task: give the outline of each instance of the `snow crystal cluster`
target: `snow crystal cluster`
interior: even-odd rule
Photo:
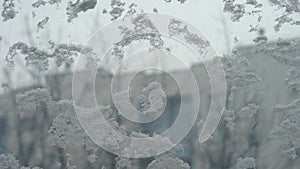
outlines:
[[[153,81],[155,82],[152,82],[147,86],[143,88],[141,94],[139,95],[139,99],[141,107],[141,111],[145,114],[153,112],[157,112],[162,111],[164,107],[166,104],[166,97],[164,92],[159,82]]]
[[[242,108],[238,112],[234,106],[234,101],[235,103],[234,96],[239,92],[246,92],[250,94],[250,96],[254,97],[260,94],[262,90],[263,86],[262,80],[260,78],[251,68],[249,63],[247,59],[243,56],[236,52],[231,56],[226,56],[222,58],[222,60],[226,76],[227,86],[228,92],[226,102],[226,108],[223,114],[225,125],[230,131],[236,131],[236,122],[242,118],[247,118],[245,117],[252,118],[258,112],[259,106],[255,103],[248,103]]]
[[[16,0],[4,0],[2,4],[3,11],[1,13],[2,18],[3,16],[3,20],[4,22],[9,20],[15,18],[15,17],[17,13],[17,11],[15,9],[15,3],[14,1]]]
[[[275,6],[280,9],[283,9],[282,15],[275,18],[276,25],[274,27],[275,31],[279,31],[283,24],[297,25],[300,26],[300,22],[299,18],[300,14],[300,4],[299,0],[269,0],[269,2],[270,4]]]
[[[47,4],[53,5],[54,4],[59,5],[60,2],[61,4],[61,0],[47,0],[49,1],[42,0],[38,0],[32,4],[32,7],[37,8],[41,6],[43,6]]]
[[[276,119],[275,124],[270,133],[270,137],[271,141],[279,145],[282,149],[282,153],[286,154],[289,158],[294,159],[298,157],[297,151],[300,149],[300,100],[297,100],[292,103],[288,105],[278,105],[274,107],[273,112],[276,113]]]
[[[49,59],[55,59],[56,66],[60,67],[63,63],[70,64],[74,62],[73,58],[78,56],[81,54],[85,54],[92,53],[92,49],[81,45],[69,44],[59,44],[50,46],[50,50],[52,50],[52,52],[48,52],[35,46],[30,46],[25,43],[21,42],[17,42],[10,47],[8,54],[7,54],[5,59],[9,67],[14,67],[15,63],[14,59],[17,55],[21,55],[25,57],[26,66],[29,66],[40,72],[48,70],[49,66]]]
[[[159,32],[159,31],[151,21],[149,18],[147,18],[146,14],[139,14],[131,20],[131,22],[135,28],[131,29],[125,26],[120,27],[122,38],[120,41],[115,43],[113,48],[112,55],[119,59],[123,59],[124,55],[123,47],[129,46],[132,42],[137,41],[142,41],[140,40],[148,41],[152,47],[158,48],[162,47],[164,43]]]
[[[51,100],[51,97],[49,91],[45,89],[34,89],[36,90],[31,90],[26,92],[23,94],[19,94],[16,96],[16,100],[18,112],[19,113],[21,117],[31,117],[38,114],[43,114],[43,111],[45,111],[45,107],[47,103]]]
[[[15,157],[14,155],[10,154],[4,155],[6,154],[0,154],[0,168],[3,169],[42,169],[38,167],[28,167],[20,166],[19,162]]]
[[[286,82],[290,90],[299,94],[300,90],[300,56],[300,50],[299,52],[300,43],[299,39],[289,40],[285,40],[280,38],[274,43],[276,44],[258,46],[257,48],[257,52],[262,52],[267,54],[271,56],[279,62],[289,67],[289,70],[287,74]]]
[[[88,10],[95,8],[96,4],[97,4],[97,0],[72,0],[68,2],[68,5],[66,9],[67,12],[66,13],[68,17],[67,21],[70,22],[72,22],[73,19],[77,18],[79,13],[82,12],[86,12]]]
[[[59,108],[56,110],[64,110],[58,114],[57,117],[55,117],[49,130],[49,133],[47,141],[53,146],[55,145],[64,149],[71,148],[75,148],[79,146],[84,145],[87,138],[86,134],[85,133],[81,127],[76,115],[72,102],[62,100],[55,104]]]
[[[210,44],[209,42],[204,40],[196,34],[192,33],[188,28],[187,25],[183,25],[181,21],[174,19],[172,19],[169,24],[168,26],[169,36],[178,36],[182,35],[186,42],[189,44],[197,46],[198,50],[199,53],[202,54],[206,51],[206,49]]]
[[[110,5],[111,9],[108,13],[107,9],[103,9],[103,12],[101,13],[108,14],[111,16],[111,20],[113,21],[122,17],[122,16],[126,17],[127,16],[133,15],[133,14],[137,13],[137,4],[133,3],[127,5],[127,3],[120,0],[111,0],[111,1]],[[125,16],[124,14],[125,12]]]

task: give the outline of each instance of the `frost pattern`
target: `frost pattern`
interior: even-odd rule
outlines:
[[[254,116],[254,115],[258,113],[259,106],[255,103],[252,103],[248,104],[239,111],[238,114],[242,117],[246,117],[250,118]]]
[[[154,150],[158,150],[167,149],[165,148],[172,144],[172,143],[169,138],[161,136],[161,135],[154,134],[151,136],[148,134],[144,134],[146,133],[131,131],[133,132],[129,135],[132,137],[141,138],[149,138],[149,141],[145,139],[143,142],[141,142],[137,140],[133,140],[129,143],[128,147],[125,148],[122,153],[125,155],[128,154],[135,154],[133,155],[140,154],[146,156],[152,156],[156,154],[157,152],[152,151]],[[155,141],[156,144],[153,144],[153,141],[151,143],[150,139],[152,140],[156,140]],[[141,150],[139,151],[131,152],[133,151],[131,150]],[[148,146],[151,145],[151,147]]]
[[[0,157],[0,168],[7,169],[11,168],[12,169],[18,169],[20,168],[19,163],[19,162],[12,154],[4,155],[6,154],[1,154]]]
[[[92,163],[96,162],[96,161],[98,157],[96,154],[92,154],[87,157],[87,158],[90,163]]]
[[[38,114],[42,114],[44,110],[46,105],[51,99],[50,93],[45,89],[33,89],[35,90],[28,91],[23,94],[19,94],[16,96],[16,100],[18,111],[21,117],[31,117]]]
[[[79,146],[85,145],[88,136],[85,133],[81,127],[76,115],[75,110],[71,101],[67,101],[63,100],[56,103],[56,106],[60,108],[56,110],[63,110],[63,112],[59,112],[58,116],[53,120],[52,125],[49,130],[49,135],[47,141],[53,146],[57,146],[62,148],[65,149],[75,148]]]
[[[255,74],[255,73],[251,68],[247,59],[236,52],[233,56],[229,57],[223,57],[222,60],[225,70],[228,86],[232,87],[231,91],[232,90],[245,90],[256,91],[260,92],[263,88],[263,84],[259,76]]]
[[[246,2],[242,3],[236,3],[235,0],[223,0],[224,6],[223,10],[225,14],[226,13],[230,13],[231,15],[231,20],[234,22],[239,22],[240,20],[245,14],[250,15],[258,15],[258,22],[260,22],[261,17],[259,14],[261,11],[262,4],[259,3],[255,0],[246,0]]]
[[[279,105],[275,106],[273,110],[276,114],[276,118],[275,125],[272,129],[270,133],[270,138],[273,142],[277,144],[283,149],[282,153],[286,154],[289,158],[294,159],[298,156],[296,152],[300,147],[300,100],[297,100],[292,103],[288,105]]]
[[[254,157],[249,157],[241,158],[241,157],[236,160],[236,165],[235,169],[255,169],[256,167],[256,159],[252,158]]]
[[[199,53],[202,54],[206,51],[206,48],[211,44],[207,41],[205,41],[196,34],[193,33],[189,31],[187,25],[182,25],[182,22],[178,20],[174,19],[172,19],[168,27],[169,31],[169,36],[178,36],[182,35],[187,43],[193,45],[197,46],[198,50]]]
[[[52,52],[48,52],[35,46],[30,46],[25,43],[21,42],[18,42],[11,46],[8,53],[5,59],[8,65],[8,66],[12,67],[15,65],[14,58],[19,54],[23,55],[25,59],[26,65],[31,67],[39,71],[39,72],[48,70],[49,66],[49,59],[53,58],[54,59],[55,59],[56,64],[59,68],[63,63],[70,64],[74,62],[74,61],[73,57],[77,57],[81,54],[85,54],[92,53],[92,49],[85,47],[81,45],[69,44],[60,44],[52,46],[49,47],[53,47]]]
[[[236,124],[238,117],[247,118],[251,118],[256,114],[258,113],[259,106],[255,103],[249,103],[239,111],[236,113],[232,110],[224,110],[223,115],[224,120],[225,122],[225,126],[231,131],[235,131],[236,129]]]
[[[166,155],[163,155],[158,157],[150,163],[147,167],[147,169],[163,169],[167,168],[178,169],[190,169],[190,167],[188,163],[186,163],[182,160],[177,157],[174,157]]]
[[[249,103],[243,108],[237,112],[234,106],[235,101],[234,98],[235,94],[241,91],[249,93],[253,97],[260,94],[262,90],[263,86],[262,80],[260,78],[251,68],[249,63],[247,59],[236,51],[230,56],[225,56],[221,58],[222,60],[226,76],[227,88],[226,108],[223,115],[225,127],[232,131],[236,131],[236,122],[238,121],[238,117],[251,117],[256,114],[259,106],[253,103]]]
[[[275,6],[279,9],[283,9],[282,15],[275,18],[276,25],[274,27],[275,31],[279,31],[283,24],[298,25],[299,27],[300,23],[299,17],[300,15],[300,4],[299,0],[269,0],[270,4]]]
[[[151,21],[151,20],[147,18],[145,14],[139,14],[134,18],[133,18],[131,22],[135,28],[131,29],[125,26],[120,27],[122,38],[120,41],[115,43],[113,48],[112,55],[119,59],[123,59],[124,55],[123,47],[125,47],[129,45],[134,41],[138,41],[142,40],[149,41],[150,45],[153,47],[157,48],[161,48],[162,47],[164,43],[162,39],[161,40],[161,35],[158,30],[155,26]]]
[[[300,51],[298,50],[300,46],[300,41],[299,39],[287,40],[280,38],[273,44],[266,45],[268,44],[266,44],[262,46],[258,46],[257,52],[262,52],[268,54],[281,63],[290,66],[298,66],[300,62]]]
[[[283,11],[280,16],[276,17],[274,20],[275,23],[274,28],[275,31],[279,31],[282,26],[282,25],[286,24],[295,25],[300,25],[300,20],[298,19],[300,14],[300,5],[299,0],[268,0],[269,4],[273,6],[277,7],[277,9],[283,10]],[[231,15],[231,20],[234,22],[238,22],[241,18],[245,16],[245,14],[250,15],[257,15],[257,19],[258,23],[255,27],[258,27],[260,22],[262,18],[260,14],[262,8],[262,4],[258,3],[257,0],[246,0],[246,2],[240,3],[236,3],[236,1],[234,0],[223,0],[224,6],[223,11],[226,13],[230,13]],[[251,29],[250,32],[254,31],[257,28],[255,28],[251,25],[250,24]]]
[[[225,122],[225,126],[232,131],[235,131],[236,127],[235,121],[236,119],[235,112],[231,110],[225,110],[223,113],[223,117]]]
[[[121,157],[117,157],[116,160],[116,168],[119,169],[129,169],[133,168],[133,166],[132,161],[128,158]]]
[[[295,91],[296,93],[300,93],[300,71],[299,66],[295,67],[291,67],[287,75],[286,82],[288,86],[288,87],[291,91]]]
[[[289,89],[294,92],[299,93],[300,85],[299,81],[300,73],[300,53],[299,49],[300,47],[300,43],[299,39],[289,40],[285,40],[280,38],[274,43],[276,44],[266,45],[267,44],[258,47],[257,52],[262,52],[267,54],[271,56],[279,62],[285,65],[289,66],[289,71],[287,75],[286,82],[288,86]]]

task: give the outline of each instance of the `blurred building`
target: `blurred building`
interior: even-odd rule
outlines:
[[[236,124],[242,130],[239,134],[239,141],[243,144],[240,146],[256,146],[253,154],[257,156],[259,165],[260,163],[259,158],[264,159],[262,152],[273,148],[268,142],[268,135],[273,125],[274,120],[273,107],[277,104],[289,104],[297,97],[287,89],[285,82],[286,74],[288,71],[288,66],[281,64],[272,57],[264,53],[254,53],[255,48],[251,46],[240,48],[239,51],[248,58],[250,63],[254,70],[263,81],[264,87],[258,102],[260,107],[258,116],[253,119]],[[154,81],[159,82],[165,91],[168,101],[165,112],[169,112],[157,120],[147,125],[142,126],[148,133],[162,131],[174,122],[180,106],[180,104],[194,104],[190,93],[180,93],[179,86],[188,88],[191,81],[187,76],[186,70],[179,70],[175,72],[180,78],[180,84],[177,84],[172,77],[164,73],[156,74],[139,74],[133,81],[131,88],[137,89],[141,89],[148,84]],[[16,141],[19,135],[13,129],[17,126],[12,126],[17,117],[12,112],[16,111],[15,96],[18,93],[23,93],[26,89],[20,89],[0,97],[0,147],[3,152],[17,152]],[[195,126],[183,141],[182,143],[185,149],[185,153],[181,156],[194,167],[199,166],[202,168],[213,168],[210,163],[217,163],[220,155],[218,153],[221,148],[221,144],[212,148],[211,152],[207,152],[206,156],[206,160],[200,160],[201,152],[201,146],[198,142],[198,128],[196,123]],[[64,74],[46,75],[47,85],[42,87],[48,88],[54,100],[68,99],[72,99],[72,73],[62,73]],[[205,119],[210,105],[210,85],[208,76],[203,65],[193,65],[191,69],[193,72],[198,84],[201,100],[198,118]],[[113,105],[111,93],[111,85],[112,75],[104,71],[99,71],[95,80],[95,93],[97,100],[100,105]],[[249,101],[248,93],[241,92],[234,98],[235,104],[235,109],[240,110]],[[141,127],[125,119],[120,119],[130,127],[136,129]],[[222,129],[218,129],[215,134],[222,141]],[[82,102],[86,101],[85,91],[81,91],[82,95]],[[134,90],[132,94],[133,98],[138,95],[139,90]],[[124,81],[130,75],[123,75]],[[136,100],[131,101],[138,108]],[[88,85],[84,90],[92,90]],[[254,128],[244,127],[253,124]],[[83,71],[81,76],[87,76]],[[188,115],[189,110],[184,110]],[[260,123],[257,125],[258,118]],[[246,139],[252,139],[252,142]],[[279,159],[281,154],[278,154]],[[215,168],[220,168],[216,165]],[[120,83],[120,86],[124,84]]]

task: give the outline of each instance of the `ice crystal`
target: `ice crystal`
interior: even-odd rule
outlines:
[[[236,160],[236,165],[235,169],[255,169],[256,167],[256,159],[252,157],[248,157],[242,158],[241,157]]]
[[[8,82],[2,82],[1,84],[1,88],[5,90],[8,90],[10,88],[10,84],[9,86]]]
[[[251,24],[250,23],[250,28],[249,32],[257,32],[258,30],[259,25],[258,24],[254,26]]]
[[[45,17],[44,19],[39,22],[38,22],[37,26],[39,32],[40,29],[44,29],[45,26],[48,22],[50,18],[49,17]]]
[[[37,1],[32,4],[32,5],[34,8],[38,8],[38,7],[46,5],[47,2],[43,0],[37,0]]]
[[[283,150],[282,152],[290,157],[290,158],[295,159],[297,156],[296,152],[300,147],[300,100],[297,100],[292,103],[288,105],[279,105],[275,106],[273,110],[276,114],[276,118],[275,125],[272,129],[270,133],[270,137],[272,141],[280,146]]]
[[[268,40],[267,36],[263,35],[261,35],[257,36],[254,40],[253,38],[253,42],[255,42],[257,44],[262,44],[267,42]]]
[[[3,18],[3,20],[4,22],[9,20],[15,18],[15,17],[17,13],[17,11],[15,9],[15,3],[14,1],[16,0],[4,0],[2,4],[3,10],[1,13],[1,15]]]
[[[62,2],[61,1],[61,0],[48,0],[48,2],[50,5],[54,4],[58,4],[57,5]]]
[[[68,2],[68,5],[66,9],[68,18],[67,20],[68,22],[72,22],[73,19],[77,18],[79,13],[82,12],[86,12],[88,10],[95,8],[96,4],[97,4],[97,0],[78,0],[72,1],[72,0]]]
[[[131,4],[130,4],[128,8],[129,8],[126,13],[126,16],[129,16],[135,14],[137,11],[136,12],[137,4],[133,3]]]
[[[255,5],[259,4],[258,3],[257,0],[246,0],[246,4]]]

